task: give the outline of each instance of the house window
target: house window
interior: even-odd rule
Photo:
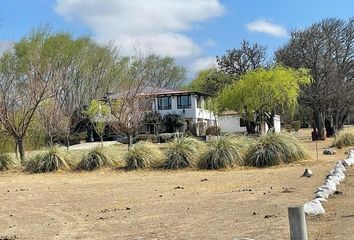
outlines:
[[[201,109],[202,107],[202,103],[201,105],[202,101],[202,97],[201,96],[197,96],[197,108]]]
[[[166,110],[171,109],[171,96],[166,96],[168,97],[159,97],[158,100],[158,110]]]
[[[191,96],[189,95],[183,95],[181,96],[177,96],[177,107],[178,109],[191,108]]]

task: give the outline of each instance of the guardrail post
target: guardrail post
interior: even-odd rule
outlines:
[[[293,207],[288,207],[288,213],[290,229],[290,239],[293,240],[308,240],[307,231],[306,220],[303,206],[297,206]]]

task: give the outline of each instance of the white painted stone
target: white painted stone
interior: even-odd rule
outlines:
[[[325,210],[322,205],[320,200],[316,199],[313,200],[304,204],[304,210],[307,215],[315,216],[316,215],[320,215],[325,213]]]

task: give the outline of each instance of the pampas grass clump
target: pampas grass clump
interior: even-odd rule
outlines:
[[[163,155],[158,147],[154,144],[150,142],[146,141],[139,141],[139,142],[135,144],[129,149],[127,154],[125,156],[125,160],[127,169],[131,170],[134,169],[144,169],[149,168],[153,166],[161,161],[163,157]]]
[[[76,165],[75,169],[78,170],[92,171],[99,168],[106,167],[110,167],[114,164],[110,161],[108,155],[104,149],[104,148],[100,146],[98,147],[92,148],[91,150],[84,155],[80,162]]]
[[[334,145],[338,148],[340,148],[348,146],[353,146],[354,144],[354,128],[349,128],[341,130],[337,133],[337,134],[334,141],[333,145]]]
[[[281,133],[280,134],[272,133],[259,137],[257,143],[252,146],[249,151],[246,157],[246,164],[257,167],[265,167],[277,165],[281,163],[291,163],[298,160],[305,159],[309,157],[307,150],[303,147],[299,140],[293,136],[289,134]]]
[[[5,153],[1,153],[0,156],[0,171],[3,171],[8,170],[12,168],[16,165],[15,162],[15,161],[9,154]]]
[[[53,146],[46,149],[45,149],[44,153],[40,153],[36,155],[27,162],[25,166],[26,170],[32,173],[55,172],[53,171],[62,170],[69,170],[70,166],[68,162],[65,153],[58,147],[60,146]]]
[[[244,159],[243,150],[242,148],[246,147],[241,145],[242,141],[240,141],[235,138],[228,136],[220,136],[222,137],[217,137],[212,140],[207,144],[207,148],[206,152],[202,155],[198,164],[199,168],[204,169],[222,169],[235,167],[237,165],[243,165]]]
[[[198,158],[204,149],[204,144],[200,141],[194,138],[190,137],[182,137],[173,139],[168,145],[168,149],[166,155],[166,160],[163,166],[168,169],[180,169],[190,167],[194,167]]]

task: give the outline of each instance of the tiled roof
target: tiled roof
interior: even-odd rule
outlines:
[[[193,91],[180,90],[168,88],[158,88],[150,87],[146,87],[142,90],[139,90],[140,94],[138,95],[143,96],[162,95],[172,95],[177,94],[177,95],[181,94],[194,93],[204,95],[208,95],[206,94]],[[129,95],[135,95],[136,97],[135,89],[130,89],[132,90],[125,90],[115,93],[111,93],[107,94],[109,97],[114,99],[119,98],[125,97]]]

